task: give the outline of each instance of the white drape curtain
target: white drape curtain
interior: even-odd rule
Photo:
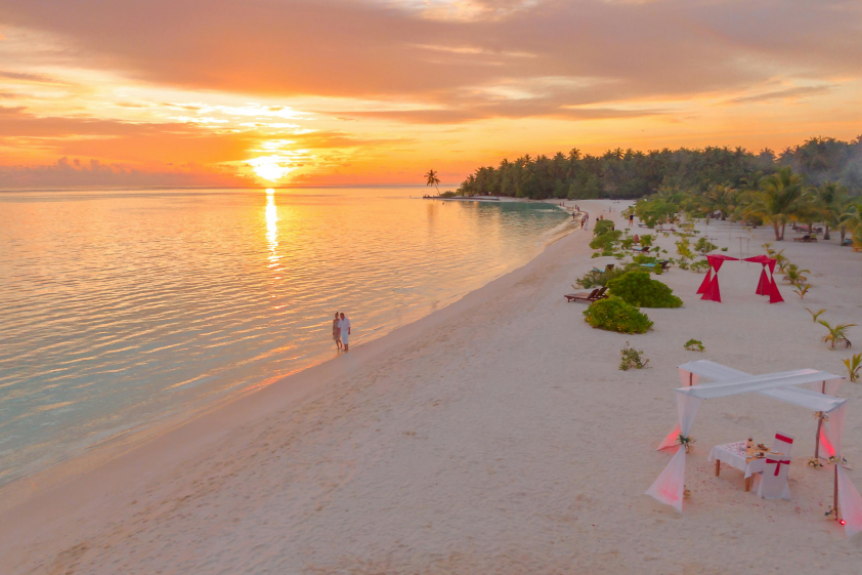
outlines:
[[[862,499],[852,483],[845,469],[839,465],[837,469],[838,481],[839,508],[841,517],[845,522],[845,533],[847,537],[851,537],[862,531]]]
[[[806,385],[809,389],[817,392],[832,396],[836,396],[842,382],[844,381],[842,377],[838,379],[829,379],[831,380],[813,382]]]
[[[685,448],[679,447],[677,452],[663,471],[646,493],[660,502],[673,506],[678,512],[682,513],[685,476]],[[677,391],[678,425],[679,430],[677,436],[680,434],[688,437],[698,410],[703,400],[699,398]]]
[[[821,455],[826,459],[833,456],[840,456],[843,434],[845,415],[845,405],[842,406],[832,411],[827,414],[828,419],[824,421],[820,431],[820,438],[819,436]]]

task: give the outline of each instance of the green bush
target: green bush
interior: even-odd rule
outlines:
[[[639,307],[656,308],[674,308],[681,307],[683,302],[679,297],[674,296],[672,290],[660,281],[651,279],[649,273],[645,271],[631,271],[607,283],[611,293],[628,303]]]
[[[584,312],[585,321],[594,328],[623,333],[644,333],[652,327],[653,322],[636,307],[615,296],[610,297],[592,303]]]
[[[600,236],[614,229],[614,225],[613,221],[609,220],[598,220],[595,222],[594,233],[594,237]]]
[[[609,281],[625,274],[636,266],[629,263],[622,267],[616,267],[602,271],[594,269],[586,273],[583,277],[575,280],[578,287],[587,289],[590,288],[607,286]]]
[[[601,250],[605,250],[605,251],[613,249],[622,236],[622,232],[619,230],[610,230],[605,233],[594,238],[589,245],[591,249]]]

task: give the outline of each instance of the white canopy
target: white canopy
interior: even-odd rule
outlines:
[[[663,449],[687,440],[699,407],[703,400],[747,393],[757,393],[810,409],[830,414],[829,418],[822,417],[818,428],[818,443],[823,443],[829,453],[841,461],[841,446],[843,437],[844,405],[848,400],[826,395],[826,391],[835,391],[844,378],[827,372],[805,369],[754,376],[710,361],[702,360],[679,366],[681,382],[690,386],[676,389],[678,423],[658,448]],[[646,493],[659,501],[673,506],[682,513],[684,490],[686,449],[680,448]],[[846,534],[850,536],[862,531],[862,500],[843,468],[836,463],[836,496],[841,498],[834,503],[840,507]],[[696,380],[702,376],[716,381],[698,385]],[[795,387],[800,385],[810,385],[821,392]]]
[[[703,399],[709,399],[731,395],[754,392],[815,411],[829,412],[843,405],[847,400],[792,386],[841,380],[843,376],[838,376],[826,372],[807,369],[753,376],[741,371],[706,360],[699,360],[678,366],[681,372],[686,372],[717,381],[712,383],[695,385],[678,389],[679,392]]]

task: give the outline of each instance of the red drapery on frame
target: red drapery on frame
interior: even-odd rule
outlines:
[[[714,272],[710,281],[705,280],[701,286],[704,290],[701,299],[704,300],[715,301],[720,303],[721,299],[718,278],[718,272],[724,261],[738,261],[738,258],[722,255],[707,255],[707,260]]]
[[[748,258],[743,261],[748,261],[762,264],[762,270],[756,293],[759,295],[770,296],[770,303],[776,303],[784,301],[779,291],[774,278],[774,271],[777,261],[765,255],[760,255]],[[769,269],[769,275],[766,271],[767,266]]]

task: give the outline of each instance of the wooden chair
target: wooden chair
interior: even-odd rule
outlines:
[[[582,292],[571,294],[567,294],[564,296],[568,302],[581,300],[582,301],[587,301],[593,298],[597,295],[600,290],[598,287],[590,292]]]

